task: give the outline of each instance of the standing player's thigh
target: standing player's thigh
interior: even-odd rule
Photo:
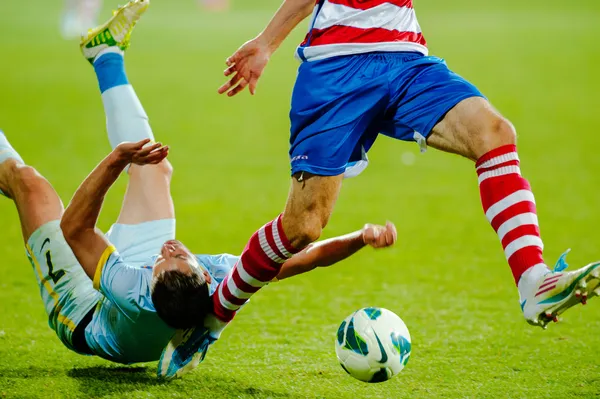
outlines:
[[[450,110],[434,128],[428,139],[428,144],[434,148],[447,152],[458,154],[475,161],[488,152],[503,145],[516,143],[516,134],[511,123],[502,116],[486,99],[479,97],[472,97],[463,100]]]
[[[395,111],[393,117],[389,121],[385,134],[405,141],[416,141],[424,148],[426,144],[430,144],[429,140],[435,126],[458,104],[467,99],[478,98],[482,99],[483,95],[476,87],[449,69],[444,61],[436,57],[419,57],[401,65],[402,75],[392,82],[391,91],[391,104]],[[390,128],[393,123],[394,129]]]
[[[388,83],[380,70],[385,67],[381,59],[374,55],[363,54],[350,56],[336,57],[317,61],[305,62],[300,66],[292,97],[290,116],[291,123],[290,154],[292,173],[306,172],[321,176],[336,176],[344,173],[349,163],[359,160],[352,158],[361,156],[360,147],[372,130],[375,121],[383,115],[387,104],[388,90]]]
[[[164,160],[156,165],[131,165],[128,170],[129,180],[121,211],[117,221],[120,224],[129,224],[133,225],[150,221],[164,219],[173,219],[175,215],[174,207],[170,191],[170,187],[172,171],[172,167],[168,160]]]

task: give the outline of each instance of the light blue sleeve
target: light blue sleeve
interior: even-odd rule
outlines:
[[[140,309],[138,302],[141,294],[143,281],[143,269],[133,267],[125,263],[117,251],[113,249],[106,259],[102,266],[99,263],[94,280],[94,287],[98,290],[124,313],[128,318],[135,319],[139,315]]]
[[[206,269],[212,278],[211,286],[209,292],[212,296],[218,285],[227,275],[239,260],[239,256],[228,254],[221,254],[217,255],[195,255],[200,265]]]

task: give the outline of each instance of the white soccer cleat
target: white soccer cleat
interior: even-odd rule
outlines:
[[[93,29],[90,29],[86,35],[82,36],[80,46],[83,54],[91,64],[98,54],[103,50],[109,47],[116,46],[125,51],[129,46],[131,33],[137,22],[149,6],[149,0],[131,0],[124,6],[113,12],[113,16],[105,23]]]
[[[589,299],[600,295],[600,262],[592,263],[580,269],[569,272],[562,272],[567,266],[564,261],[565,253],[561,258],[555,270],[544,275],[521,304],[524,316],[528,323],[545,328],[550,321],[558,322],[559,315],[578,303],[586,304]]]
[[[162,353],[158,365],[157,374],[159,378],[170,379],[179,378],[197,367],[204,359],[210,345],[218,340],[212,336],[206,327],[198,327],[185,330],[177,330],[169,343]]]

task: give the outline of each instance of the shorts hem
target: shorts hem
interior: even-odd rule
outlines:
[[[477,97],[487,99],[482,93],[465,93],[455,98],[455,101],[449,102],[447,107],[443,107],[440,112],[436,115],[426,127],[424,132],[418,132],[427,139],[431,134],[433,129],[445,116],[449,112],[461,102],[469,98]]]
[[[345,173],[346,167],[345,165],[341,167],[337,168],[328,168],[310,165],[304,164],[301,164],[292,166],[291,171],[291,175],[301,172],[306,172],[314,175],[321,176],[337,176]]]

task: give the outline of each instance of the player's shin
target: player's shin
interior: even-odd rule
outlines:
[[[543,243],[541,238],[534,196],[528,181],[521,176],[520,169],[520,164],[515,145],[506,145],[495,149],[482,156],[477,162],[476,166],[482,203],[487,219],[499,236],[508,262],[522,297],[538,282],[541,276],[549,272],[542,255],[543,249]]]
[[[119,144],[126,141],[135,142],[148,138],[154,141],[154,137],[146,114],[133,88],[129,83],[125,72],[123,55],[119,53],[118,48],[113,52],[106,52],[99,55],[93,63],[102,95],[102,99],[106,116],[106,123],[109,140],[113,149]]]
[[[213,296],[214,312],[217,318],[224,322],[230,321],[241,306],[246,303],[251,296],[277,276],[283,263],[299,251],[291,246],[283,230],[280,216],[268,223],[253,234],[236,265],[222,282]]]

